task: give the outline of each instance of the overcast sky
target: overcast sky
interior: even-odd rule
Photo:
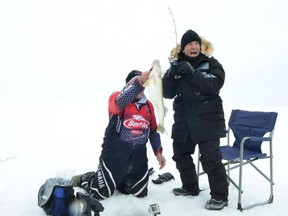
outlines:
[[[154,0],[139,1],[135,0],[110,1],[56,0],[0,0],[0,101],[106,101],[108,96],[111,92],[122,88],[127,73],[133,69],[148,70],[155,58],[159,59],[163,70],[169,68],[168,59],[170,51],[176,44],[173,22],[168,7],[172,10],[176,22],[178,43],[185,31],[191,28],[212,42],[215,48],[214,56],[224,67],[226,74],[226,81],[221,93],[225,104],[288,106],[288,73],[287,16],[288,12],[286,0],[205,0],[201,1],[181,0],[174,1]]]

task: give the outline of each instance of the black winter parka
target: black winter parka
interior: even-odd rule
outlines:
[[[193,73],[189,72],[175,78],[171,76],[171,68],[165,73],[162,79],[163,83],[163,97],[169,99],[174,99],[173,105],[174,115],[174,123],[172,127],[172,139],[177,142],[185,142],[189,134],[194,144],[203,141],[220,138],[226,136],[226,132],[224,114],[222,100],[219,93],[224,83],[225,77],[225,73],[223,67],[215,58],[206,56],[201,52],[196,64],[194,61],[191,65],[195,68]],[[170,66],[175,70],[177,70],[176,66]],[[186,61],[185,57],[182,61]]]

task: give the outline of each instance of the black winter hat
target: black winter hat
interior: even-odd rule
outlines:
[[[195,41],[199,42],[200,46],[201,44],[201,39],[198,34],[194,31],[190,29],[191,30],[187,30],[183,35],[181,41],[181,50],[183,50],[185,46],[189,43],[193,41]]]
[[[127,75],[126,80],[126,84],[133,78],[136,76],[140,76],[142,73],[142,72],[137,70],[133,70]]]

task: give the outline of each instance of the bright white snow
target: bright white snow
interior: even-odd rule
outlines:
[[[37,205],[37,195],[39,187],[44,183],[47,178],[58,176],[77,174],[96,169],[101,146],[103,133],[107,123],[107,105],[98,103],[66,103],[62,102],[51,103],[30,102],[32,103],[17,103],[1,106],[0,115],[2,120],[0,125],[1,137],[1,147],[4,142],[6,147],[1,150],[0,156],[1,160],[11,157],[16,157],[0,163],[0,216],[29,216],[33,215],[41,216],[46,214]],[[279,113],[274,136],[274,177],[275,185],[274,190],[275,198],[272,204],[254,208],[242,213],[237,210],[237,190],[231,185],[229,189],[229,206],[220,212],[204,210],[204,204],[209,198],[209,188],[206,176],[200,176],[200,187],[206,190],[197,197],[176,197],[171,192],[172,188],[181,186],[178,173],[171,158],[172,154],[171,139],[165,135],[161,135],[165,154],[167,161],[167,166],[159,172],[155,157],[149,148],[149,165],[156,170],[151,179],[157,178],[157,174],[168,172],[174,174],[175,180],[158,185],[149,182],[149,196],[143,199],[139,199],[129,195],[116,194],[110,198],[102,201],[105,209],[101,215],[118,216],[140,216],[149,215],[148,210],[149,205],[156,203],[160,206],[162,215],[169,216],[179,215],[183,216],[194,215],[262,215],[260,214],[280,216],[287,215],[287,166],[285,129],[288,116],[287,107],[250,107],[232,106],[226,108],[226,119],[228,119],[231,108],[237,108],[250,110],[275,111]],[[249,167],[243,171],[246,178],[243,206],[248,201],[258,199],[266,199],[268,190],[266,180],[260,178]],[[172,122],[172,116],[173,112],[170,108],[165,124],[169,132]],[[263,160],[259,166],[267,167]],[[232,176],[237,177],[234,171]],[[172,104],[168,101],[168,106]]]

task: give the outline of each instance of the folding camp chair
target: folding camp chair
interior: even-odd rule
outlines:
[[[238,210],[242,211],[257,206],[267,204],[273,202],[273,164],[272,143],[274,127],[276,122],[277,116],[277,112],[262,112],[254,111],[232,110],[228,124],[227,135],[227,145],[219,147],[223,157],[223,161],[226,168],[228,181],[232,183],[238,190]],[[269,182],[270,188],[270,194],[268,200],[263,202],[259,202],[242,208],[242,199],[243,165],[250,164],[257,171]],[[269,177],[255,165],[255,162],[261,159],[269,159]],[[230,175],[230,171],[239,167],[239,181],[237,185]],[[262,152],[262,143],[269,143],[269,147],[266,153]],[[233,146],[230,143],[231,135],[231,131],[233,132],[235,139]],[[204,173],[199,173],[199,160],[198,163],[198,176]],[[259,189],[263,191],[263,188]]]

